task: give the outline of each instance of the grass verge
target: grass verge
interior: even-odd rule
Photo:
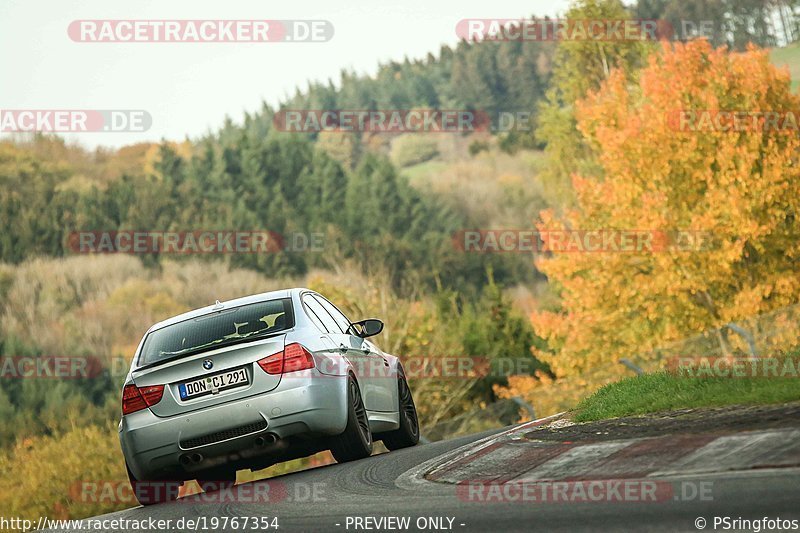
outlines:
[[[711,377],[695,378],[678,375],[664,371],[625,379],[602,387],[579,403],[572,418],[575,422],[586,422],[624,416],[637,415],[675,409],[748,404],[753,405],[783,403],[800,399],[800,381],[797,377],[775,378],[759,377],[749,378]]]
[[[800,85],[800,44],[794,43],[785,47],[772,49],[770,53],[770,58],[773,64],[780,67],[788,66],[792,80],[791,85],[792,91],[797,91],[798,85]]]

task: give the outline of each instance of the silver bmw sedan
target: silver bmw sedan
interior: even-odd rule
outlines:
[[[381,332],[384,324],[375,318],[352,322],[325,297],[307,289],[297,288],[244,297],[195,310],[152,325],[139,344],[123,388],[119,436],[131,484],[139,502],[145,505],[175,499],[182,482],[195,478],[205,490],[235,482],[237,469],[262,469],[276,463],[329,450],[339,463],[371,456],[374,440],[381,440],[389,450],[412,446],[420,439],[415,405],[400,362],[367,339]]]

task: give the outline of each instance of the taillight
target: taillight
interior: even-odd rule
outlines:
[[[268,374],[279,374],[314,368],[314,360],[310,351],[300,344],[294,343],[286,346],[283,351],[268,356],[258,361],[258,365]]]
[[[123,415],[129,414],[157,404],[162,398],[164,389],[164,385],[160,385],[139,387],[133,384],[124,386],[122,400],[122,411]]]
[[[314,360],[312,355],[305,347],[300,344],[295,343],[289,345],[284,348],[284,362],[283,373],[293,372],[306,369],[315,368]]]
[[[280,351],[258,361],[258,365],[262,368],[262,370],[269,374],[282,374],[284,352]]]

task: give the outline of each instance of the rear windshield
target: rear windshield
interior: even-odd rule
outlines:
[[[139,357],[137,367],[161,363],[184,356],[209,350],[261,336],[279,332],[295,326],[290,297],[256,303],[218,311],[161,328],[148,334]]]

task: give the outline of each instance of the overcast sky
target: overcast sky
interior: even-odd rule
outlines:
[[[295,0],[284,2],[265,0],[48,0],[0,0],[0,61],[3,75],[0,84],[0,109],[142,109],[151,114],[154,123],[146,133],[86,133],[69,135],[88,147],[100,145],[117,146],[141,141],[176,140],[197,136],[219,127],[226,115],[239,122],[244,112],[259,110],[262,100],[274,105],[309,80],[338,79],[341,68],[354,69],[360,73],[374,73],[379,62],[423,57],[429,52],[436,53],[442,44],[456,44],[455,23],[464,18],[514,18],[560,14],[566,10],[569,0],[407,0],[401,3],[378,0],[339,2],[328,0]],[[331,41],[323,43],[73,43],[66,32],[70,22],[82,19],[323,19],[331,21],[336,33]]]

